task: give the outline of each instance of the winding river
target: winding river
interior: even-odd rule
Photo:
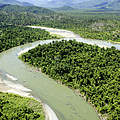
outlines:
[[[84,101],[83,98],[74,93],[72,90],[67,87],[63,85],[57,84],[54,80],[50,78],[46,75],[40,72],[35,72],[37,71],[33,68],[25,64],[20,60],[18,59],[18,55],[19,55],[24,52],[28,51],[28,48],[32,48],[39,44],[46,44],[54,40],[47,40],[45,41],[39,41],[21,46],[16,47],[8,50],[0,54],[0,75],[2,79],[2,82],[11,87],[16,87],[16,89],[21,89],[26,92],[26,95],[30,93],[34,96],[50,106],[56,114],[59,119],[60,120],[99,120],[98,116],[93,107]],[[118,49],[120,49],[120,44],[116,44],[104,41],[94,40],[90,40],[81,38],[73,33],[65,30],[51,29],[43,27],[41,28],[51,32],[52,34],[56,34],[64,36],[66,40],[72,39],[76,39],[77,41],[86,43],[91,44],[95,44],[101,47],[109,47],[114,46]],[[27,88],[22,87],[21,84],[25,86]],[[38,27],[37,27],[38,29],[42,27]],[[36,28],[33,26],[31,27]]]

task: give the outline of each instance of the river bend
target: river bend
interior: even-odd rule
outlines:
[[[37,71],[33,68],[27,65],[20,60],[18,59],[18,55],[29,50],[28,48],[33,48],[39,44],[45,44],[49,43],[54,40],[47,40],[45,41],[39,41],[21,46],[16,47],[8,50],[0,54],[0,76],[5,84],[9,86],[13,86],[13,88],[15,84],[17,89],[22,89],[24,88],[20,88],[20,84],[24,85],[24,86],[29,89],[25,89],[26,92],[31,94],[42,101],[50,106],[56,114],[59,119],[60,120],[99,120],[98,116],[93,107],[84,101],[83,98],[78,95],[75,94],[72,90],[67,87],[63,85],[57,84],[54,80],[50,78],[46,75],[40,72],[35,72]],[[81,38],[73,33],[65,30],[51,29],[43,27],[41,28],[44,29],[48,31],[52,34],[56,34],[64,36],[66,40],[75,39],[80,42],[82,42],[90,44],[95,44],[101,47],[109,47],[114,46],[118,49],[120,49],[120,44],[116,44],[104,41],[94,40],[85,39]],[[36,28],[35,25],[31,27]],[[10,75],[9,80],[7,77]],[[12,76],[14,76],[13,80]],[[36,27],[38,28],[40,28],[40,27]]]

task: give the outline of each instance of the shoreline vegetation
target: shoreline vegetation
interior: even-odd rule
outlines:
[[[104,38],[103,36],[105,35],[101,35],[101,37],[90,37],[92,36],[90,34],[95,34],[93,33],[95,32],[91,33],[89,34],[90,33],[89,32],[86,34],[83,28],[83,31],[79,31],[79,29],[76,30],[78,31],[75,30],[76,28],[73,29],[69,28],[55,27],[46,25],[36,25],[32,26],[28,26],[28,27],[35,28],[36,26],[36,28],[40,26],[41,26],[42,29],[46,28],[53,29],[51,28],[57,29],[70,31],[77,35],[79,35],[81,38],[95,40],[102,40],[114,43],[119,44],[120,44],[120,40],[115,41],[117,40],[111,40],[112,38],[113,37],[111,36],[108,38],[111,38],[111,39],[106,40],[106,38],[108,34],[106,32],[106,36]],[[120,32],[119,30],[117,34],[119,35],[112,35],[115,36],[117,36],[119,40],[120,36]],[[62,38],[63,37],[58,35],[58,37]],[[86,36],[87,34],[89,35],[88,36]],[[114,34],[114,31],[113,32]],[[83,33],[85,34],[82,34]],[[100,36],[100,33],[99,34]]]
[[[80,13],[79,16],[74,16],[74,18],[71,14],[71,16],[66,15],[66,13],[65,12],[66,17],[62,16],[60,20],[58,20],[55,16],[54,21],[50,20],[49,21],[49,22],[45,20],[44,23],[42,22],[38,24],[34,24],[35,26],[39,26],[55,28],[60,29],[68,30],[74,32],[74,33],[79,35],[83,38],[90,39],[95,39],[100,40],[111,41],[115,43],[119,43],[120,41],[120,15],[114,15],[116,14],[111,15],[106,13],[100,15],[87,13],[88,14]],[[70,22],[67,22],[68,21]]]
[[[20,57],[23,61],[28,63],[29,64],[34,65],[34,67],[41,68],[42,72],[49,75],[53,79],[61,81],[61,83],[66,85],[73,89],[79,89],[80,92],[82,96],[86,96],[85,99],[96,108],[97,112],[97,113],[101,113],[99,115],[101,119],[105,119],[110,120],[114,119],[116,120],[118,119],[119,107],[118,102],[119,104],[118,95],[117,97],[119,86],[117,80],[119,76],[117,73],[117,70],[119,66],[117,63],[117,61],[119,57],[119,50],[116,50],[114,47],[105,49],[97,46],[88,45],[83,43],[79,43],[74,41],[63,41],[59,42],[54,42],[49,44],[41,45],[25,53]],[[93,60],[96,59],[94,62],[97,74],[95,73],[93,74],[90,70],[91,68],[90,66],[92,61],[90,60]],[[83,61],[87,59],[83,59],[80,53],[78,51],[84,52],[84,57],[86,58],[87,56],[89,62],[89,66],[86,61],[83,65]],[[115,60],[116,62],[115,66],[114,66],[112,61],[110,60]],[[81,74],[81,69],[83,69],[84,66],[85,71]],[[81,68],[76,64],[79,63],[79,65],[82,61]],[[89,55],[90,50],[91,51],[92,59]],[[116,70],[113,73],[112,69],[115,67]],[[98,55],[93,52],[94,50],[97,51]],[[115,84],[117,88],[115,90],[111,88],[115,87]],[[116,77],[111,78],[114,73]],[[80,61],[81,58],[81,62],[77,62],[79,57]],[[80,46],[81,46],[84,50],[80,50]],[[109,59],[109,57],[108,53],[112,55]],[[74,61],[73,61],[70,57],[74,57]],[[87,75],[86,71],[89,71],[89,75]],[[99,66],[99,71],[97,70],[97,66]],[[71,63],[73,66],[73,70],[71,67]],[[109,67],[108,63],[112,65]],[[100,60],[98,59],[99,57],[101,58],[102,59]],[[74,55],[72,55],[72,52],[74,52]],[[106,57],[102,56],[106,54]],[[74,63],[74,65],[72,64],[72,60]],[[94,72],[96,71],[95,70],[91,70]],[[90,49],[88,50],[86,52],[86,49]],[[51,54],[50,50],[51,52],[52,50],[52,56]],[[98,54],[102,55],[101,57]],[[117,58],[114,56],[118,56]],[[84,76],[88,76],[87,78]],[[91,80],[93,81],[91,84]],[[110,89],[112,90],[110,93]],[[105,51],[106,53],[103,54]],[[93,76],[98,75],[95,77]],[[115,58],[117,59],[112,59]],[[105,63],[102,62],[104,61]],[[107,77],[109,76],[110,78]],[[109,95],[108,93],[109,90]],[[98,93],[100,92],[101,94]]]
[[[45,120],[45,113],[43,109],[43,107],[41,103],[32,98],[24,97],[10,93],[6,93],[0,92],[0,118],[2,119],[6,119],[11,120],[9,119],[19,120],[24,119],[28,120],[27,119],[31,120],[35,119],[33,120]]]
[[[4,26],[0,27],[0,52],[10,49],[10,48],[22,45],[40,40],[55,39],[60,39],[61,37],[62,36],[54,35],[50,35],[50,33],[44,30],[26,27],[21,26],[7,25],[9,26]]]
[[[85,37],[85,36],[83,36],[83,35],[81,36],[81,34],[78,33],[78,32],[76,32],[73,29],[63,29],[63,28],[58,28],[56,27],[56,28],[53,28],[50,26],[48,27],[48,26],[43,26],[41,25],[40,27],[39,25],[34,25],[34,26],[26,26],[31,28],[40,28],[44,30],[51,30],[51,29],[55,29],[55,30],[65,30],[65,31],[73,32],[76,36],[74,36],[75,38],[78,35],[80,37],[84,39],[91,39],[91,40],[103,40],[103,41],[107,41],[112,43],[120,44],[120,41],[106,40],[105,39],[96,39],[97,38]],[[61,35],[58,35],[57,37],[59,38],[64,38]],[[66,35],[64,37],[66,37]],[[55,35],[56,36],[56,34]],[[59,34],[59,33],[58,33]],[[51,34],[52,35],[52,34]],[[54,35],[54,34],[53,35]],[[67,36],[68,37],[68,36]],[[71,36],[70,36],[71,37]]]
[[[2,52],[11,48],[14,47],[28,43],[40,40],[55,39],[59,39],[62,37],[57,35],[52,35],[48,32],[44,30],[38,29],[29,28],[20,26],[8,25],[9,26],[4,26],[0,27],[0,47],[0,52]],[[20,104],[19,102],[14,105],[13,104],[13,99],[18,99],[20,102],[21,98],[24,102],[27,98],[25,97],[30,97],[29,94],[29,93],[19,90],[11,88],[8,86],[3,83],[0,77],[0,96],[1,108],[3,106],[5,110],[5,111],[2,109],[0,109],[0,118],[5,119],[3,118],[9,119],[13,119],[13,116],[15,116],[14,119],[18,119],[16,115],[18,114],[17,112],[10,115],[6,111],[6,110],[9,106],[8,104],[10,101],[11,106],[13,106],[16,110],[18,109],[14,107]],[[25,107],[24,111],[22,113],[22,107],[21,109],[21,113],[19,113],[19,117],[22,119],[22,117],[26,119],[30,119],[32,120],[34,116],[34,120],[35,119],[45,120],[43,119],[45,119],[44,115],[45,117],[46,115],[46,119],[54,119],[54,117],[57,120],[57,118],[55,114],[48,105],[44,104],[46,105],[42,105],[43,107],[43,109],[39,109],[42,111],[39,113],[36,112],[35,114],[36,115],[30,113],[32,110],[32,113],[34,112],[32,108],[28,108],[26,104]],[[11,100],[7,101],[4,100],[4,97],[11,98],[9,99]],[[29,114],[24,112],[28,110]],[[45,112],[44,110],[45,114],[42,113],[44,108]],[[39,106],[41,106],[41,104],[39,101]],[[28,98],[30,100],[34,98]],[[11,108],[11,111],[15,111]],[[4,101],[6,104],[1,104],[4,103]],[[53,118],[51,118],[51,114],[52,116]],[[19,94],[21,96],[18,96]],[[18,108],[19,111],[20,108]],[[24,97],[19,97],[22,96]],[[17,93],[18,95],[16,95]],[[3,96],[3,100],[2,98]],[[33,103],[35,103],[34,101]],[[12,93],[14,94],[11,94]],[[36,102],[37,104],[37,101]]]

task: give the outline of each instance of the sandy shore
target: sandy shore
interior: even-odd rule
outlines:
[[[51,28],[46,27],[34,26],[27,26],[33,28],[38,28],[43,29],[49,32],[51,33],[49,34],[54,34],[59,35],[65,38],[73,38],[80,37],[80,36],[73,33],[73,32],[61,29]]]
[[[0,92],[6,92],[6,93],[14,93],[14,94],[17,94],[24,97],[32,97],[32,95],[30,95],[30,93],[27,92],[27,87],[26,90],[22,90],[22,88],[26,88],[21,85],[20,87],[22,87],[22,88],[20,88],[18,89],[19,86],[18,85],[20,85],[20,84],[15,84],[9,81],[8,83],[7,81],[4,81],[0,78]],[[8,85],[8,84],[10,84]],[[7,82],[7,83],[6,82]],[[12,83],[12,84],[11,84]],[[17,86],[18,86],[18,87]]]

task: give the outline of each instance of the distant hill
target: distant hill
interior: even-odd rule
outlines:
[[[9,5],[5,4],[7,5],[3,4],[5,5],[1,5],[0,10],[8,13],[12,12],[19,13],[24,13],[28,12],[26,13],[40,14],[47,14],[45,15],[49,14],[53,14],[54,12],[48,9],[40,7],[33,6],[21,7],[23,6],[13,5],[7,4]]]
[[[73,7],[75,7],[81,9],[99,9],[112,10],[120,10],[120,0],[88,0],[88,1],[80,3]]]
[[[120,0],[35,0],[37,1],[33,0],[17,0],[20,2],[26,2],[34,4],[34,5],[48,8],[56,8],[54,9],[58,8],[58,9],[62,7],[62,10],[64,6],[68,6],[77,9],[75,8],[80,9],[98,9],[113,10],[120,10]],[[70,9],[66,8],[64,9],[68,9],[68,10]]]
[[[54,8],[53,9],[53,10],[58,11],[67,11],[74,10],[76,9],[69,6],[62,6],[64,7]]]
[[[2,23],[2,25],[6,24],[8,25],[12,24],[17,25],[28,25],[33,24],[31,25],[38,24],[41,22],[39,21],[46,20],[47,22],[49,16],[50,17],[51,17],[52,20],[56,14],[54,11],[44,8],[40,7],[30,6],[24,7],[26,6],[10,5],[9,4],[7,5],[8,4],[4,5],[6,4],[2,5],[1,3],[0,10],[0,26]],[[42,19],[43,18],[45,19]]]
[[[57,8],[65,6],[70,6],[71,7],[79,3],[84,2],[89,0],[19,0],[17,1],[24,2],[28,2],[33,4],[37,6],[49,8]]]
[[[24,6],[35,6],[33,4],[26,2],[21,2],[21,5]]]
[[[14,5],[27,6],[33,6],[33,4],[28,2],[21,2],[17,0],[0,0],[0,4],[9,4]]]

